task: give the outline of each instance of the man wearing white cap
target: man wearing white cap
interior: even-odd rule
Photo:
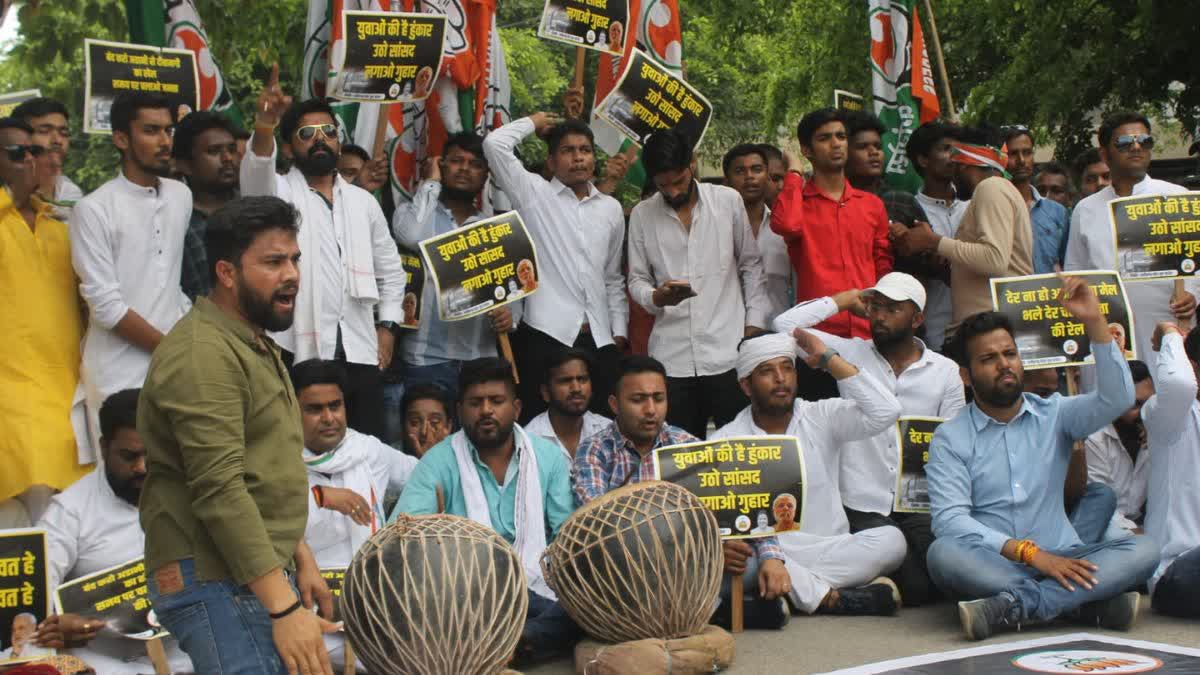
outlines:
[[[742,390],[751,398],[751,405],[740,412],[734,420],[711,435],[710,440],[742,436],[781,434],[796,436],[804,453],[807,481],[802,514],[795,514],[802,528],[777,535],[791,584],[788,596],[794,606],[802,612],[863,615],[894,615],[901,600],[895,584],[880,575],[899,566],[907,551],[903,534],[893,526],[879,527],[852,534],[842,505],[837,475],[838,457],[849,442],[871,438],[894,425],[901,409],[896,397],[872,375],[855,367],[814,333],[795,329],[794,337],[776,332],[745,340],[739,348],[736,370]],[[801,355],[810,367],[826,370],[838,381],[844,397],[811,402],[797,398],[796,354]]]
[[[952,418],[965,406],[963,386],[956,363],[928,348],[914,333],[922,325],[926,296],[923,284],[908,274],[894,272],[883,276],[874,287],[863,291],[855,289],[803,303],[780,315],[773,324],[780,333],[813,326],[845,310],[869,320],[872,339],[845,338],[812,331],[828,345],[859,366],[899,398],[901,415]],[[842,498],[853,533],[892,524],[905,534],[909,551],[895,576],[905,602],[911,606],[927,603],[934,588],[925,564],[925,554],[933,540],[929,514],[892,513],[900,454],[894,429],[888,428],[869,438],[849,443],[840,456],[839,479]],[[848,396],[846,388],[839,383],[842,395]]]

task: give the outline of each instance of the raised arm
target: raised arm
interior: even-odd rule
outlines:
[[[491,177],[511,201],[513,208],[519,209],[535,203],[539,198],[539,193],[546,185],[546,181],[538,175],[529,173],[515,153],[515,148],[523,140],[538,129],[547,129],[557,118],[546,113],[538,113],[532,116],[516,120],[490,132],[483,141],[483,149]]]
[[[439,179],[430,178],[423,181],[418,187],[411,201],[398,207],[393,214],[392,225],[392,234],[404,246],[417,251],[420,242],[435,235],[434,226],[434,216],[442,187]],[[436,168],[436,158],[429,158],[426,162],[427,167],[432,159]]]
[[[1160,324],[1155,331],[1155,341],[1160,345],[1154,375],[1156,393],[1143,405],[1142,416],[1148,435],[1153,439],[1155,447],[1168,448],[1178,440],[1190,418],[1188,413],[1196,401],[1197,381],[1191,364],[1185,352],[1183,336],[1173,324]]]
[[[1134,404],[1134,388],[1127,362],[1115,343],[1109,330],[1107,320],[1100,310],[1098,299],[1082,277],[1065,276],[1059,299],[1064,308],[1078,320],[1084,323],[1096,365],[1097,387],[1092,393],[1062,398],[1059,416],[1063,431],[1073,440],[1082,440],[1109,423]]]
[[[816,334],[797,328],[793,333],[797,343],[798,352],[810,367],[826,369],[837,381],[842,397],[819,402],[819,414],[811,416],[809,422],[820,429],[838,446],[847,442],[869,438],[885,430],[896,422],[901,412],[900,403],[893,393],[869,374],[862,371],[839,355],[828,357],[829,348]]]
[[[254,132],[247,144],[248,149],[240,166],[240,191],[243,196],[278,196],[278,178],[275,172],[275,157],[277,150],[275,131],[280,119],[293,100],[284,94],[279,84],[278,75],[278,65],[274,64],[271,74],[257,100]]]
[[[783,186],[775,201],[771,211],[770,224],[771,229],[789,243],[802,237],[804,233],[805,225],[803,214],[803,195],[804,181],[798,172],[790,171],[785,175]]]

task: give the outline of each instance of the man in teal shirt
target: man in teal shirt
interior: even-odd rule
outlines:
[[[569,467],[561,450],[549,441],[526,433],[516,422],[521,410],[510,363],[497,358],[483,358],[463,363],[459,374],[457,407],[461,430],[431,448],[422,458],[401,495],[389,521],[394,521],[400,513],[415,515],[438,513],[438,488],[444,497],[444,513],[468,518],[489,526],[515,547],[529,582],[529,611],[516,654],[522,665],[572,649],[581,631],[561,607],[542,577],[538,561],[547,543],[574,509]]]

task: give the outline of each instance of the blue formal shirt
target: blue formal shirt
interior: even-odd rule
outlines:
[[[1030,208],[1030,215],[1034,245],[1033,256],[1034,273],[1054,273],[1056,265],[1062,265],[1065,258],[1070,220],[1070,216],[1066,207],[1052,200],[1043,197],[1031,186],[1033,202]]]
[[[441,485],[445,501],[445,513],[468,518],[458,465],[451,443],[452,435],[430,449],[422,458],[409,479],[389,519],[389,523],[395,521],[399,514],[421,515],[437,513],[436,487]],[[530,435],[529,439],[536,454],[545,518],[547,542],[556,535],[561,525],[574,510],[574,499],[570,482],[570,469],[562,451],[548,440]],[[497,482],[491,469],[481,461],[474,446],[466,440],[487,501],[493,529],[510,543],[515,541],[516,533],[514,513],[520,462],[515,454],[510,461],[503,484]]]
[[[1064,511],[1064,484],[1072,445],[1111,422],[1134,403],[1134,390],[1129,368],[1113,342],[1094,346],[1098,386],[1093,393],[1069,397],[1054,394],[1047,400],[1026,392],[1019,413],[1007,424],[995,421],[972,402],[965,411],[937,428],[930,447],[930,459],[927,466],[934,536],[957,538],[999,552],[1008,539],[1032,539],[1043,549],[1060,552],[1082,543]]]

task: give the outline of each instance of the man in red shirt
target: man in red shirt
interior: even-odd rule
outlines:
[[[784,238],[797,281],[796,302],[827,296],[847,287],[868,288],[893,268],[893,257],[888,237],[888,219],[883,202],[874,194],[854,188],[845,178],[848,144],[844,112],[827,108],[807,113],[799,123],[797,133],[802,153],[813,166],[813,176],[807,182],[795,167],[785,176],[783,189],[776,199],[771,215],[771,229]],[[864,319],[842,312],[815,327],[837,336],[870,339],[870,324]]]

